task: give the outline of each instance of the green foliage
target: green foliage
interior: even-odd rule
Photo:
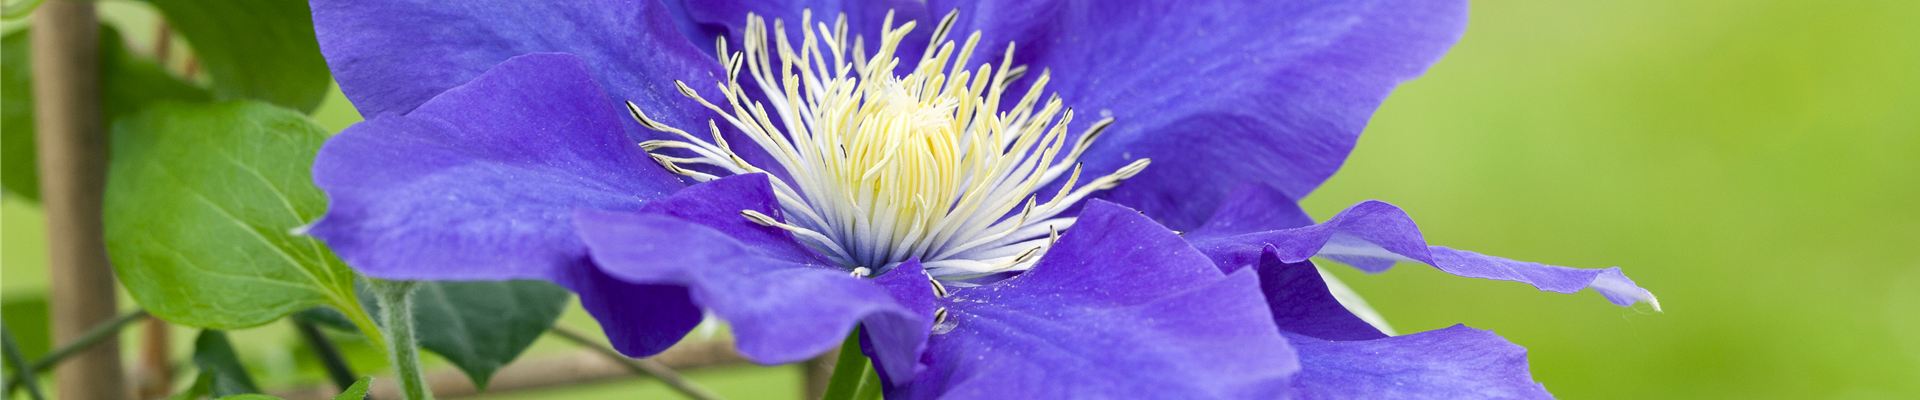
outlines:
[[[336,306],[363,327],[373,326],[353,294],[353,272],[318,241],[292,232],[319,217],[325,210],[325,195],[310,183],[308,168],[327,134],[303,116],[290,110],[255,102],[242,101],[204,104],[161,103],[113,126],[113,155],[105,203],[106,237],[117,274],[132,296],[155,315],[175,323],[206,328],[233,329],[265,324],[292,312],[317,305]]]
[[[49,309],[45,295],[35,295],[7,299],[0,307],[0,318],[4,318],[5,325],[13,331],[24,356],[30,360],[35,360],[46,354],[51,348]]]
[[[360,400],[365,398],[370,386],[370,382],[374,379],[370,376],[360,378],[351,386],[335,397],[333,400]]]
[[[468,375],[476,387],[484,389],[493,373],[514,359],[552,326],[564,310],[571,295],[568,291],[550,283],[539,281],[509,281],[505,282],[431,282],[421,285],[414,294],[413,305],[420,346],[449,360]]]
[[[365,399],[372,376],[362,378],[353,385],[340,394],[333,398],[333,400],[360,400]],[[219,398],[219,400],[283,400],[281,398],[265,395],[257,394],[242,394]]]
[[[0,165],[0,187],[28,199],[38,200],[37,157],[35,151],[33,98],[29,32],[23,29],[0,38]],[[99,51],[101,68],[103,112],[108,122],[130,115],[146,105],[158,100],[207,101],[211,96],[208,92],[178,79],[153,62],[135,56],[128,52],[118,31],[110,26],[102,25]]]
[[[307,3],[303,0],[156,0],[151,3],[172,23],[172,27],[191,43],[201,63],[212,78],[215,97],[219,100],[253,99],[265,101],[309,113],[317,108],[327,93],[331,84],[331,75],[319,49]]]
[[[260,392],[236,354],[226,334],[221,330],[203,329],[195,342],[195,349],[192,362],[200,369],[199,381],[204,382],[208,394],[218,397],[233,396]],[[202,386],[197,382],[195,386]]]
[[[823,396],[824,400],[876,400],[881,398],[882,383],[874,364],[860,349],[860,329],[856,328],[843,342],[828,386]]]
[[[0,186],[8,192],[38,201],[37,157],[35,152],[34,127],[34,115],[31,74],[30,49],[28,31],[23,29],[0,38]]]
[[[5,4],[4,11],[0,16],[7,20],[20,19],[32,14],[30,13],[45,1],[43,0],[22,0],[15,4]]]
[[[565,289],[543,281],[475,282],[422,282],[413,294],[412,303],[419,346],[444,358],[467,374],[476,387],[484,389],[493,373],[516,358],[539,337],[549,330],[565,309],[572,294]],[[353,329],[347,319],[335,310],[317,308],[301,311],[299,316],[337,329]],[[372,293],[362,283],[360,291],[364,307],[377,318],[382,311],[372,300]]]
[[[118,32],[110,26],[103,25],[101,48],[103,114],[112,122],[127,117],[158,101],[171,100],[186,102],[205,102],[212,99],[212,94],[204,89],[179,79],[153,61],[130,52]]]

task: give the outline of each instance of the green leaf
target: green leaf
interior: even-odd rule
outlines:
[[[194,363],[200,370],[201,378],[209,381],[209,393],[216,397],[232,396],[260,392],[235,353],[227,336],[223,331],[211,329],[202,330],[195,343],[195,350],[192,358]]]
[[[222,397],[218,400],[284,400],[277,397],[258,394],[243,394],[241,395]]]
[[[294,313],[293,318],[303,319],[320,325],[338,330],[351,332],[358,329],[351,320],[338,310],[325,306],[316,306]],[[373,310],[373,302],[367,301],[362,303],[369,311]]]
[[[333,398],[333,400],[361,400],[365,398],[370,387],[370,383],[373,378],[368,376],[360,379],[340,394]]]
[[[30,200],[38,200],[38,186],[34,131],[35,123],[32,87],[29,30],[21,30],[0,38],[0,88],[0,187]],[[160,100],[207,101],[212,97],[209,92],[178,79],[153,62],[134,56],[127,51],[118,32],[110,26],[102,25],[99,48],[103,97],[103,111],[109,123],[117,118],[128,116],[147,104]]]
[[[538,338],[551,328],[566,306],[572,294],[565,289],[544,281],[468,281],[464,282],[422,282],[413,295],[412,306],[415,318],[416,336],[420,347],[443,357],[467,374],[477,388],[484,389],[493,373],[515,359]],[[374,315],[380,315],[379,307],[369,300],[364,306]],[[372,299],[370,294],[361,298]]]
[[[214,93],[217,100],[257,99],[306,112],[315,110],[328,92],[331,82],[330,74],[317,42],[307,2],[303,0],[156,0],[151,3],[171,22],[171,26],[190,43],[201,64],[213,79]]]
[[[355,296],[352,271],[318,240],[292,232],[323,215],[326,207],[326,196],[310,182],[309,168],[327,133],[304,116],[287,109],[250,101],[214,103],[160,103],[113,125],[112,158],[104,210],[107,242],[117,276],[134,298],[156,316],[175,323],[205,328],[234,329],[260,325],[314,305],[328,305],[341,310],[383,349],[386,345]]]
[[[414,294],[413,306],[419,343],[422,347],[447,359],[467,374],[477,388],[484,389],[493,373],[514,359],[552,326],[564,310],[571,293],[553,284],[541,281],[507,281],[503,282],[430,282],[421,286]]]
[[[882,397],[881,389],[882,385],[881,380],[875,367],[868,357],[860,350],[860,328],[856,328],[843,342],[834,370],[822,399],[827,400],[876,400]]]
[[[469,282],[422,282],[413,295],[416,337],[421,347],[443,357],[467,374],[477,388],[484,389],[493,373],[513,360],[552,326],[566,307],[571,294],[563,288],[541,281],[512,281],[494,282],[473,281]],[[299,312],[298,316],[335,329],[350,330],[355,328],[339,311],[323,308],[313,308]],[[381,312],[363,278],[356,286],[366,310],[377,318]]]

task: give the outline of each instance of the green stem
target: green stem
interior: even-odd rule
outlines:
[[[4,353],[8,363],[8,367],[13,370],[15,376],[23,383],[31,398],[35,400],[44,400],[44,395],[38,385],[37,379],[35,379],[33,373],[9,328],[0,322],[0,337],[4,342]]]
[[[414,335],[414,322],[411,308],[412,294],[420,283],[412,281],[393,281],[370,279],[370,285],[375,293],[382,312],[383,332],[390,341],[390,360],[397,372],[397,377],[403,399],[408,400],[431,400],[432,396],[426,384],[420,363],[417,344]]]
[[[868,400],[880,398],[882,386],[878,373],[873,364],[860,350],[860,330],[856,328],[842,344],[838,359],[823,400]]]
[[[121,315],[112,320],[103,322],[81,333],[77,339],[44,355],[33,363],[30,370],[37,373],[49,370],[71,355],[86,350],[110,337],[114,337],[118,331],[133,322],[138,321],[148,316],[146,310],[136,310]],[[10,398],[13,391],[20,383],[17,376],[8,377],[0,393]]]
[[[386,349],[390,348],[386,334],[357,299],[349,297],[334,304],[375,348]]]

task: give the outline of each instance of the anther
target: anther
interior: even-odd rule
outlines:
[[[646,116],[644,113],[635,103],[629,101],[625,103],[628,111],[633,118],[644,127],[653,130],[661,130],[662,125]]]
[[[649,157],[671,173],[680,174],[684,174],[686,171],[680,168],[666,157],[661,155],[648,153]]]
[[[865,267],[857,267],[852,269],[850,275],[856,278],[864,278],[871,274],[871,270]]]
[[[1030,261],[1039,254],[1040,250],[1045,248],[1036,246],[1020,254],[1013,262],[1016,264]]]
[[[769,227],[781,227],[783,224],[769,216],[760,212],[753,210],[741,210],[740,214],[756,224]]]
[[[949,293],[945,286],[938,279],[931,276],[927,276],[937,297],[942,298],[947,297]]]
[[[1010,83],[1023,77],[1028,72],[1028,66],[1024,65],[1016,65],[1003,72],[1005,80]]]
[[[676,79],[674,82],[675,86],[682,95],[689,98],[705,100],[699,97],[697,93],[682,81]]]
[[[933,316],[934,321],[934,325],[940,325],[945,323],[947,319],[948,315],[948,311],[946,307],[941,307],[936,309]]]

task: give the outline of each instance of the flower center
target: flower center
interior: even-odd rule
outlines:
[[[949,13],[935,30],[931,44],[911,74],[895,76],[898,46],[915,24],[910,21],[894,29],[892,13],[887,16],[877,53],[866,57],[861,36],[848,42],[846,16],[806,32],[798,49],[789,42],[781,21],[774,20],[771,42],[764,19],[750,14],[741,52],[729,53],[724,39],[717,44],[721,62],[727,66],[727,81],[717,87],[730,107],[717,107],[677,80],[680,93],[719,113],[724,121],[742,132],[777,165],[752,165],[736,153],[710,119],[710,141],[651,119],[629,101],[629,109],[645,128],[676,134],[683,140],[651,140],[640,144],[667,170],[705,182],[717,176],[679,166],[699,163],[733,174],[779,171],[771,181],[786,222],[749,210],[741,213],[756,223],[782,228],[854,271],[873,271],[918,257],[930,274],[947,279],[961,279],[1029,268],[1075,219],[1059,215],[1095,191],[1107,189],[1145,169],[1145,158],[1081,186],[1078,158],[1112,119],[1100,120],[1076,136],[1066,131],[1075,114],[1055,96],[1038,103],[1049,77],[1044,71],[1010,109],[1002,109],[1002,97],[1027,68],[1013,65],[1011,43],[998,67],[987,62],[970,72],[965,67],[981,36],[976,31],[958,48],[946,38],[958,14]],[[766,102],[754,101],[738,81],[743,65]],[[1039,192],[1064,176],[1065,182],[1043,203]],[[803,14],[802,27],[812,25],[811,12]],[[769,53],[778,52],[778,67]]]

